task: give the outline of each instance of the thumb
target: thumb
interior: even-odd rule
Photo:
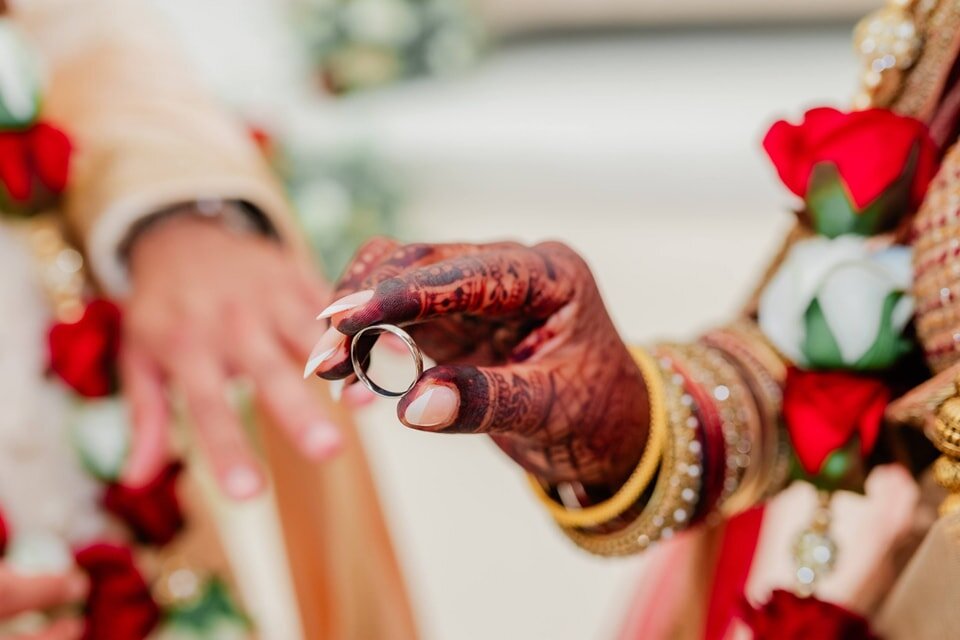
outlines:
[[[455,433],[511,433],[519,435],[530,435],[546,426],[556,397],[553,378],[545,363],[508,365],[501,367],[439,366],[426,371],[411,391],[404,396],[398,406],[398,415],[402,423],[414,429],[436,432]]]

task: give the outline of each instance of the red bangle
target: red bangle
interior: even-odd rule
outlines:
[[[694,412],[697,416],[701,425],[700,438],[703,454],[702,458],[703,468],[703,482],[700,499],[694,513],[693,522],[700,522],[709,514],[715,510],[723,489],[726,468],[724,439],[721,420],[717,408],[703,388],[695,382],[678,354],[671,349],[661,347],[661,352],[671,360],[671,368],[684,379],[684,390],[692,400]]]

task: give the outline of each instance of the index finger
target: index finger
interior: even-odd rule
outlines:
[[[333,324],[343,334],[352,335],[369,326],[381,323],[404,325],[452,314],[463,314],[501,318],[521,315],[531,319],[545,319],[573,299],[577,279],[570,276],[571,260],[579,260],[574,253],[562,245],[551,243],[528,248],[514,246],[460,256],[412,269],[381,282],[372,290],[352,294],[350,304],[341,299],[329,306],[339,311],[333,318]]]

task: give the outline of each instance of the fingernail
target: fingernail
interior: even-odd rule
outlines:
[[[345,403],[352,408],[359,408],[371,404],[377,397],[374,393],[361,383],[354,383],[344,388],[341,395]]]
[[[408,405],[403,415],[407,423],[417,426],[428,427],[446,424],[452,421],[456,415],[459,408],[459,394],[454,390],[446,386],[438,385],[432,385]]]
[[[225,482],[225,487],[228,494],[233,498],[243,500],[251,497],[259,493],[261,486],[261,481],[258,473],[249,467],[245,466],[238,466],[228,472]]]
[[[83,574],[78,573],[68,576],[66,584],[66,596],[69,601],[80,601],[84,599],[88,593],[89,583],[88,578]]]
[[[342,439],[336,427],[329,423],[321,422],[309,428],[303,438],[303,447],[305,452],[310,458],[321,459],[328,457],[337,451],[340,447],[342,443]]]
[[[324,333],[314,347],[309,357],[304,370],[304,379],[306,379],[315,372],[320,365],[334,355],[339,349],[345,340],[346,336],[332,327]]]
[[[329,318],[334,315],[366,304],[374,296],[374,290],[364,290],[346,296],[334,302],[322,311],[316,318],[321,319]]]

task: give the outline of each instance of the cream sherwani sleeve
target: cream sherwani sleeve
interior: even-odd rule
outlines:
[[[127,287],[125,268],[117,249],[134,223],[156,211],[175,204],[208,198],[243,201],[266,217],[280,237],[296,238],[284,197],[242,124],[234,119],[198,88],[161,20],[144,3],[133,0],[21,0],[12,4],[12,15],[40,55],[48,79],[43,115],[68,131],[76,146],[67,198],[67,216],[102,286],[111,294],[122,295]]]

